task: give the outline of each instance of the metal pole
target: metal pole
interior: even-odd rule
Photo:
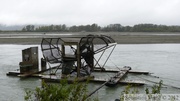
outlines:
[[[105,62],[103,66],[101,67],[105,68],[104,67],[107,62],[107,61],[110,57],[110,56],[115,48],[116,45],[115,45],[112,50]]]

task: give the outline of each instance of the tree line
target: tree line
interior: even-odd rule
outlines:
[[[180,32],[180,26],[170,26],[164,25],[148,24],[139,24],[132,26],[123,26],[120,24],[110,24],[106,26],[102,27],[97,24],[86,25],[82,25],[76,26],[77,25],[71,26],[69,27],[64,24],[60,25],[47,25],[39,26],[31,25],[27,25],[21,29],[23,30],[21,31],[25,31],[32,32],[30,31],[41,32],[96,32],[100,31],[107,32]]]

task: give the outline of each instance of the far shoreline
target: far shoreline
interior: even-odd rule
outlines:
[[[43,37],[66,37],[66,34],[71,34],[67,36],[70,37],[72,33],[72,37],[80,37],[85,36],[91,34],[98,35],[102,35],[100,34],[106,35],[111,37],[119,44],[155,44],[172,43],[180,43],[180,31],[179,33],[177,32],[140,32],[74,32],[76,33],[72,32],[18,32],[12,33],[14,32],[7,33],[9,32],[5,33],[0,32],[0,44],[23,44],[21,45],[30,44],[36,44],[40,45]]]

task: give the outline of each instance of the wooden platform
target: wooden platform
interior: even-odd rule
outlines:
[[[144,81],[136,80],[122,80],[125,75],[127,74],[130,69],[128,69],[124,70],[126,69],[119,71],[118,72],[115,76],[114,75],[115,79],[117,79],[118,84],[124,84],[139,85],[144,85],[145,83]],[[47,82],[54,82],[59,83],[61,79],[61,76],[49,75],[45,75],[41,77],[43,78],[42,79]],[[108,79],[110,78],[104,79],[102,78],[98,78],[91,76],[90,82],[100,83],[104,83],[110,80]],[[88,79],[90,77],[82,77],[78,78],[78,81],[84,81]],[[66,80],[68,80],[68,82],[72,82],[76,79],[74,77],[70,77]]]
[[[20,74],[20,70],[13,70],[15,71],[11,71],[5,74],[8,76],[18,76]]]
[[[61,76],[49,75],[44,75],[40,78],[46,82],[51,82],[58,83],[62,80],[65,79],[60,77]],[[68,83],[72,83],[76,81],[79,82],[87,81],[88,79],[92,79],[95,77],[93,76],[87,76],[83,77],[78,77],[80,78],[74,77],[70,77],[66,78],[68,82]]]
[[[121,81],[122,79],[128,72],[131,68],[124,68],[127,70],[121,70],[109,79],[105,85],[111,87],[115,86],[119,83],[120,79]]]
[[[123,80],[122,78],[128,73],[144,74],[149,74],[149,72],[145,71],[129,70],[126,69],[128,68],[122,68],[118,71],[117,69],[106,69],[106,71],[100,71],[100,69],[95,69],[95,71],[93,71],[99,73],[97,72],[118,73],[120,70],[122,73],[125,72],[123,75],[119,75],[119,77],[117,77],[118,83],[119,84],[127,84],[140,85],[144,85],[145,83],[144,81],[134,80]],[[7,73],[8,76],[27,77],[33,77],[40,78],[46,81],[47,82],[55,82],[59,83],[61,79],[61,75],[56,76],[54,75],[47,75],[41,74],[44,72],[49,70],[51,69],[48,69],[44,71],[41,71],[34,73],[20,74],[20,71],[18,70],[12,71]],[[91,76],[90,82],[103,83],[108,81],[110,79],[108,78],[106,79],[102,78],[98,78]],[[87,80],[88,77],[82,77],[77,80],[81,81],[79,82]],[[68,79],[68,81],[69,83],[74,81],[75,79],[75,77],[72,77]]]
[[[37,72],[28,72],[30,73],[25,73],[17,75],[17,76],[21,77],[25,77],[23,78],[28,77],[34,75],[32,74],[37,74]]]
[[[101,69],[95,69],[94,72],[105,72],[116,73],[120,71],[117,69],[107,69],[104,71],[99,70]],[[142,74],[151,74],[147,71],[135,70],[129,70],[128,74],[129,73]],[[124,71],[123,67],[122,69],[119,69],[123,71]]]
[[[106,72],[113,73],[117,73],[120,71],[116,69],[107,69],[104,71],[99,70],[101,69],[95,69],[94,72]],[[147,71],[135,70],[129,70],[128,73],[142,74],[151,74]],[[6,75],[11,76],[16,76],[20,75],[20,71],[18,70],[14,70],[16,71],[11,71],[6,74]],[[46,69],[46,70],[38,72],[39,73],[41,73],[49,70],[51,69]],[[124,71],[126,69],[121,68],[120,70]],[[54,69],[53,67],[52,69]],[[61,68],[60,67],[60,69],[61,69]],[[21,75],[22,75],[22,74],[21,73]]]
[[[121,80],[117,83],[120,84],[124,84],[139,85],[144,85],[145,83],[145,81],[135,80]],[[45,76],[46,75],[42,76],[42,79],[46,82],[51,82],[58,83],[61,81],[59,80],[63,80],[62,79],[56,76],[51,76],[47,75]],[[99,83],[103,83],[107,81],[108,81],[108,79],[98,78],[96,78],[92,76],[89,82]],[[83,78],[85,77],[82,77],[81,79],[80,77],[78,81],[82,82],[80,81],[86,81],[88,77]],[[71,78],[67,79],[69,83],[72,83],[73,82],[75,78]]]
[[[57,67],[52,67],[54,68],[51,68],[44,70],[36,72],[22,73],[21,74],[19,69],[17,70],[11,71],[5,74],[8,76],[14,76],[23,77],[27,77],[31,76],[32,77],[37,77],[38,74],[39,75],[44,72],[48,71],[52,69],[55,69]],[[36,76],[35,76],[35,75],[36,75]]]

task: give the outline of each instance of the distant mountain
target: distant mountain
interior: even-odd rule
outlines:
[[[21,29],[25,26],[23,25],[10,25],[12,26],[2,25],[0,23],[0,30],[3,31],[12,31],[23,30]]]

